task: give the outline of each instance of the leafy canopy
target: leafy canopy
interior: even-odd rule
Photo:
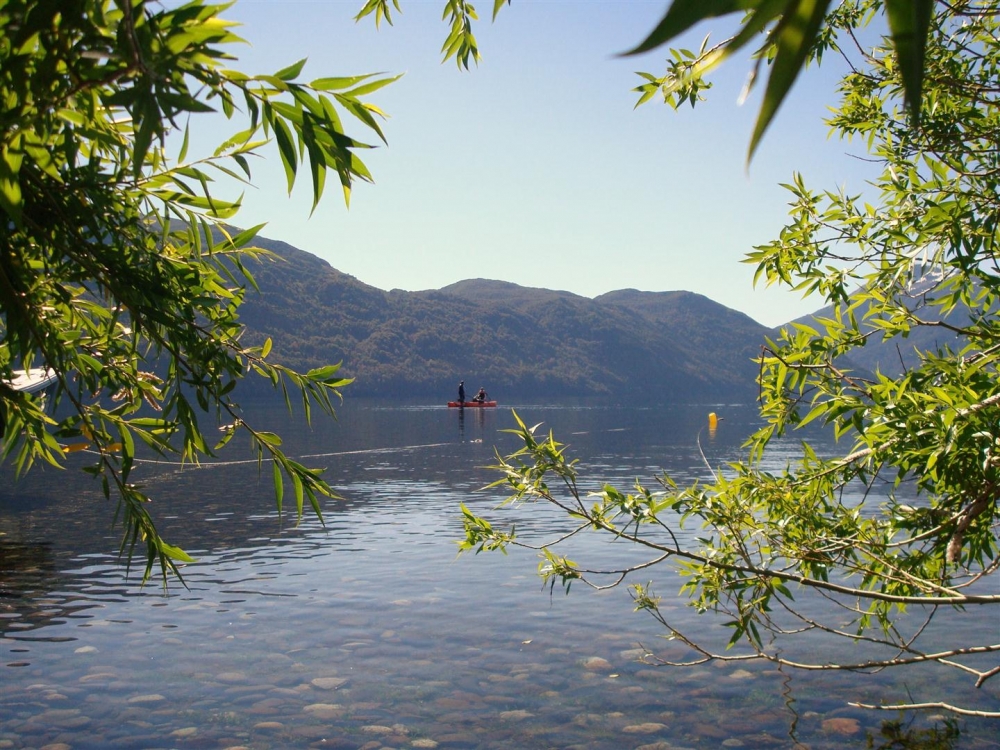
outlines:
[[[887,0],[862,4],[842,3],[831,12],[832,0],[674,0],[657,27],[628,54],[647,52],[670,42],[703,21],[742,13],[743,20],[737,33],[709,48],[707,36],[697,54],[686,50],[672,50],[667,74],[660,77],[640,72],[646,83],[635,89],[641,93],[640,104],[660,93],[672,107],[685,100],[693,106],[704,88],[711,87],[704,77],[728,58],[751,43],[759,45],[754,52],[756,64],[749,79],[748,90],[755,84],[761,65],[766,63],[770,69],[760,110],[751,138],[749,153],[751,157],[796,79],[811,57],[818,60],[834,29],[868,18],[875,10],[883,9],[891,32],[892,47],[909,110],[915,119],[920,116],[926,46],[935,0]]]
[[[737,9],[748,11],[741,32],[717,50],[727,50],[750,31],[764,34],[759,59],[772,62],[772,79],[781,72],[785,16],[769,33],[758,27],[759,14],[823,7],[824,16],[810,21],[805,62],[835,52],[851,63],[828,124],[840,137],[861,139],[879,170],[872,198],[809,188],[798,174],[789,183],[791,218],[778,237],[748,254],[760,280],[821,296],[831,313],[811,323],[789,325],[765,347],[760,361],[759,408],[765,425],[747,441],[745,458],[686,488],[663,476],[654,490],[639,483],[627,493],[609,485],[589,495],[578,484],[578,469],[552,435],[544,437],[518,420],[522,449],[497,461],[510,501],[543,500],[564,509],[570,528],[540,549],[544,580],[612,586],[663,566],[681,576],[681,592],[699,612],[722,613],[731,634],[728,651],[713,650],[703,635],[676,629],[650,583],[630,584],[637,608],[648,612],[695,653],[693,661],[760,659],[785,667],[866,672],[929,663],[966,674],[978,688],[1000,673],[1000,667],[983,664],[1000,652],[995,628],[982,628],[981,642],[929,643],[927,627],[941,609],[995,625],[1000,561],[1000,372],[1000,265],[1000,99],[1000,2],[933,3],[929,17],[913,2],[915,34],[927,27],[926,38],[900,37],[899,4],[846,0],[829,9],[827,3],[688,3],[677,0],[667,14],[689,10],[686,19]],[[613,571],[590,569],[559,554],[561,541],[588,531],[628,540],[650,553],[648,560]],[[778,471],[767,469],[768,449],[774,439],[812,422],[831,429],[845,449],[841,455],[822,456],[805,440],[798,460]],[[697,101],[697,75],[721,54],[705,50],[673,57],[676,65],[662,85],[672,106]],[[466,509],[464,550],[502,549],[522,541]],[[815,632],[865,646],[857,661],[830,662],[807,645]],[[882,11],[889,14],[895,36],[865,50],[857,33]],[[992,708],[956,705],[939,695],[933,700],[870,708],[933,708],[998,718]],[[886,360],[872,373],[851,366],[849,356],[868,346],[879,346],[903,367]],[[939,343],[914,352],[909,342],[928,330],[937,332]],[[683,525],[698,528],[697,543],[683,544],[675,530]],[[920,46],[921,72],[901,46]],[[765,125],[776,107],[772,101],[761,114]]]
[[[267,361],[271,342],[252,348],[240,342],[239,306],[254,282],[245,262],[269,257],[249,244],[260,227],[235,232],[226,224],[240,209],[240,200],[212,193],[216,178],[250,182],[250,160],[274,142],[291,190],[303,170],[308,172],[315,207],[332,172],[339,181],[346,201],[354,181],[372,179],[359,154],[369,146],[346,132],[345,119],[381,139],[380,109],[363,99],[396,79],[378,74],[302,81],[303,60],[270,75],[250,76],[229,68],[232,47],[241,41],[221,15],[227,6],[195,1],[173,8],[142,0],[78,0],[74,2],[11,0],[0,5],[0,208],[0,432],[3,455],[22,473],[39,460],[61,467],[68,453],[87,450],[95,461],[86,469],[98,478],[107,497],[117,497],[124,532],[121,550],[130,558],[137,545],[145,548],[145,579],[157,562],[164,577],[188,556],[159,537],[148,509],[150,497],[130,480],[141,446],[191,462],[212,454],[240,433],[248,435],[260,462],[271,461],[278,507],[282,507],[285,481],[290,481],[299,515],[307,498],[318,515],[318,496],[332,492],[319,473],[283,454],[279,436],[252,428],[233,399],[233,388],[249,372],[267,379],[289,399],[296,392],[307,417],[313,407],[332,415],[334,399],[346,383],[335,365],[300,373]],[[188,157],[189,129],[195,116],[217,111],[234,123],[233,134],[206,158]],[[15,369],[46,368],[59,379],[48,403],[11,387]],[[210,442],[203,423],[224,423],[221,441]],[[179,153],[168,154],[168,135],[178,135]]]

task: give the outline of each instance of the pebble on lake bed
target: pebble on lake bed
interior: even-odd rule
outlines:
[[[382,725],[368,725],[361,727],[361,732],[367,734],[396,734],[397,732],[394,728]]]
[[[104,680],[114,680],[118,678],[117,674],[110,672],[99,672],[85,675],[79,678],[79,683],[86,683]]]
[[[340,718],[345,712],[343,706],[339,704],[328,704],[319,703],[307,705],[303,708],[303,712],[308,714],[314,718],[322,720],[328,720]]]
[[[623,732],[631,734],[652,734],[663,730],[668,727],[664,724],[653,722],[648,722],[639,724],[625,726],[622,730]]]
[[[857,734],[860,730],[860,725],[857,719],[842,717],[837,717],[824,720],[822,723],[822,728],[824,732],[843,735],[850,735]]]
[[[145,695],[140,695],[129,698],[127,702],[131,704],[157,702],[165,700],[165,697],[159,694],[147,694]]]
[[[595,656],[591,656],[583,660],[582,664],[585,669],[593,671],[609,671],[613,668],[610,662],[603,658]]]

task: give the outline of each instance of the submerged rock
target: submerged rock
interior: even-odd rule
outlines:
[[[822,728],[824,732],[842,735],[853,735],[860,732],[860,724],[857,719],[842,717],[825,719],[822,723]]]
[[[129,698],[127,702],[131,704],[157,702],[166,700],[164,696],[160,694],[146,694],[144,695],[140,695]]]
[[[88,683],[97,681],[114,680],[118,679],[118,675],[116,673],[108,672],[96,672],[98,673],[93,673],[80,677],[78,681],[81,683]]]
[[[367,725],[361,727],[361,732],[367,734],[373,734],[388,735],[397,733],[395,729],[391,727],[382,725]]]
[[[625,726],[622,730],[623,732],[631,734],[651,734],[659,732],[667,728],[667,725],[655,722],[646,722],[644,723]]]
[[[345,712],[344,707],[339,704],[327,704],[320,703],[307,705],[303,708],[303,712],[307,713],[315,718],[325,720],[333,719],[341,717]]]
[[[612,665],[606,659],[596,656],[592,656],[583,660],[582,664],[585,669],[593,671],[609,671],[612,669]]]

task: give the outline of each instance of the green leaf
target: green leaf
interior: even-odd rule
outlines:
[[[273,476],[273,481],[277,511],[281,514],[283,506],[283,479],[281,469],[277,461],[272,462]]]
[[[0,209],[7,213],[15,224],[19,225],[21,220],[23,207],[22,203],[23,199],[19,179],[19,172],[23,157],[19,151],[10,150],[6,144],[0,149]]]
[[[172,424],[167,420],[160,418],[143,417],[130,420],[129,424],[136,427],[147,428],[162,428]]]
[[[170,559],[188,563],[196,560],[180,548],[166,543],[161,540],[157,546],[158,551]]]
[[[633,55],[644,53],[667,43],[700,22],[708,19],[748,10],[759,5],[759,0],[673,0],[665,15],[649,35],[638,45],[624,54]]]
[[[306,377],[310,379],[323,381],[328,380],[339,371],[341,364],[330,365],[318,368],[311,369],[306,373]]]
[[[342,94],[343,96],[356,97],[364,96],[379,90],[401,79],[404,75],[402,74],[386,78],[384,78],[350,89]]]
[[[184,129],[184,135],[180,151],[177,158],[178,162],[182,162],[186,160],[189,144],[189,126],[186,125]]]
[[[793,0],[795,7],[787,10],[772,35],[777,48],[761,107],[750,142],[748,160],[752,157],[763,135],[804,65],[805,61],[822,25],[830,0]]]
[[[232,245],[237,248],[243,248],[249,244],[266,225],[264,224],[258,224],[247,229],[243,230],[231,238]]]
[[[926,43],[935,4],[935,0],[886,0],[886,13],[904,86],[906,102],[913,118],[919,118],[921,105],[923,79]]]
[[[293,142],[291,133],[284,121],[276,118],[273,122],[274,131],[282,162],[286,173],[287,187],[289,193],[293,190],[298,163],[297,153]]]
[[[316,79],[310,82],[309,86],[314,89],[322,91],[333,91],[343,89],[348,89],[378,74],[365,74],[363,75],[348,77],[328,77]]]
[[[304,491],[302,479],[298,474],[293,472],[291,476],[293,483],[295,497],[297,518],[301,518],[303,512],[304,502]]]
[[[297,62],[281,70],[274,74],[275,77],[283,81],[291,81],[297,78],[300,74],[307,60],[305,57]]]

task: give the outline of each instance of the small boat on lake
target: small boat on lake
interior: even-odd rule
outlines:
[[[467,401],[469,400],[463,402],[453,401],[448,402],[448,407],[453,408],[489,408],[497,406],[497,400],[479,401]]]
[[[7,384],[15,390],[30,393],[35,393],[44,390],[56,382],[57,376],[55,372],[46,368],[32,368],[28,370],[14,370],[14,378]]]

